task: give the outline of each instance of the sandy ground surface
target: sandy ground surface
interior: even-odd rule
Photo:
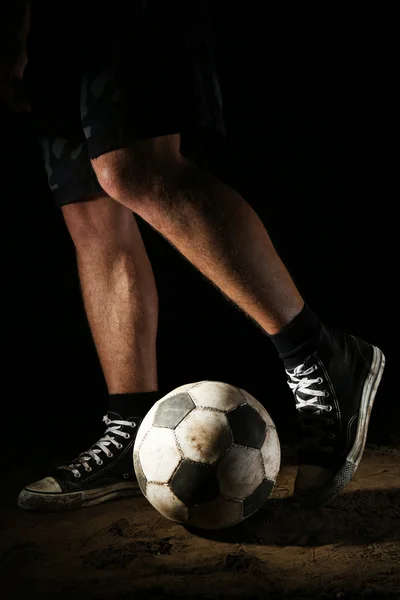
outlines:
[[[300,508],[290,500],[295,471],[291,458],[285,457],[277,484],[264,508],[236,528],[215,534],[195,534],[159,515],[139,493],[135,497],[63,514],[26,513],[15,506],[16,495],[23,484],[32,479],[32,471],[20,470],[7,474],[2,496],[0,556],[2,598],[7,600],[41,598],[85,599],[188,598],[223,599],[288,598],[387,598],[400,599],[400,448],[368,447],[356,475],[344,492],[328,506],[317,510]]]

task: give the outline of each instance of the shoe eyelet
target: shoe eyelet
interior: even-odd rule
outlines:
[[[91,472],[92,471],[92,467],[88,467],[86,468],[85,466],[85,471],[87,472]]]
[[[100,465],[103,465],[103,460],[99,460],[100,461],[96,464]]]
[[[135,421],[131,422],[130,426],[131,428],[135,428],[137,426],[135,422],[133,422]]]
[[[323,381],[322,377],[320,377],[317,379],[317,383],[321,383],[319,384],[323,383]]]
[[[78,479],[79,478],[81,477],[81,473],[75,474],[77,473],[74,473],[74,477]]]
[[[124,437],[126,438],[124,439],[128,439],[132,436],[128,433],[126,433]]]
[[[329,438],[327,439],[333,439],[335,438],[335,434],[331,432],[332,433],[329,433],[327,437]]]
[[[117,449],[122,449],[123,448],[123,444],[119,443],[118,442]]]
[[[113,453],[109,452],[111,453],[107,456],[110,458],[112,458],[114,456]]]
[[[331,405],[327,405],[326,410],[328,411],[326,412],[331,412],[333,409]]]
[[[124,479],[128,479],[129,478],[129,474],[128,473],[124,473],[123,476]]]
[[[324,397],[327,397],[331,394],[329,392],[325,390],[324,393]]]

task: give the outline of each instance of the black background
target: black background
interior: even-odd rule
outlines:
[[[387,31],[390,15],[325,11],[299,14],[284,6],[279,13],[251,2],[219,9],[217,25],[217,56],[225,104],[231,178],[233,183],[257,211],[307,302],[329,326],[358,335],[379,346],[387,356],[387,366],[374,409],[369,441],[380,445],[400,439],[399,401],[395,383],[396,360],[392,350],[397,334],[396,271],[393,258],[396,251],[396,193],[389,176],[393,168],[392,137],[390,37]],[[71,450],[83,450],[100,430],[107,399],[106,389],[81,303],[73,246],[59,210],[53,206],[39,155],[31,136],[29,117],[14,116],[1,112],[2,153],[3,298],[3,443],[32,450],[64,446]],[[242,386],[265,404],[278,425],[283,443],[292,443],[294,432],[294,404],[280,360],[266,336],[229,302],[153,230],[139,222],[156,277],[160,301],[158,352],[160,388],[164,393],[184,383],[206,379],[225,381]]]

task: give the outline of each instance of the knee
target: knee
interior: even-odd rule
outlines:
[[[129,147],[111,151],[91,161],[99,182],[104,191],[111,197],[125,205],[138,214],[150,206],[158,205],[167,192],[170,183],[181,162],[181,157],[175,136],[165,136],[165,138],[158,138],[136,142]]]
[[[78,254],[87,254],[100,253],[110,257],[117,256],[128,252],[133,238],[132,228],[137,226],[131,211],[106,196],[66,205],[62,209],[66,225]]]

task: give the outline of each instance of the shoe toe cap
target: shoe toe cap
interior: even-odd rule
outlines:
[[[25,489],[31,492],[44,493],[60,493],[62,490],[58,482],[52,477],[46,477],[42,479],[31,484],[27,485]]]

